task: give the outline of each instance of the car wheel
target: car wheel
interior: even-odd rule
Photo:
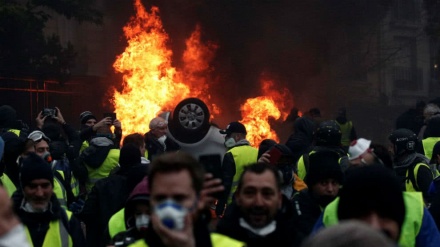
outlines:
[[[209,131],[210,123],[209,124],[210,114],[208,108],[205,103],[201,100],[197,98],[187,98],[179,103],[175,108],[173,112],[170,131],[171,133],[178,141],[186,143],[195,143],[201,140],[206,134]]]

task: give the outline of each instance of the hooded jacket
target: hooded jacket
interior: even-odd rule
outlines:
[[[301,155],[309,151],[313,141],[314,132],[316,128],[315,124],[312,120],[302,117],[297,119],[294,123],[294,133],[290,135],[289,139],[287,140],[286,145],[292,151],[295,162],[301,157]]]

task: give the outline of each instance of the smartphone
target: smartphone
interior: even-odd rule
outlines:
[[[111,118],[112,122],[116,119],[116,113],[112,112],[108,112],[103,114],[104,118],[109,117]]]
[[[211,173],[213,176],[213,178],[217,178],[222,179],[222,175],[221,164],[222,157],[218,154],[213,154],[209,155],[203,155],[199,156],[199,161],[202,165],[204,168],[206,173]],[[213,194],[212,196],[218,199],[222,197],[224,192],[223,191]]]
[[[282,155],[282,154],[281,150],[275,147],[272,147],[268,153],[269,153],[270,157],[270,159],[269,160],[271,165],[276,165],[281,157]]]

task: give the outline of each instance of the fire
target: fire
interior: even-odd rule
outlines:
[[[275,84],[273,80],[263,79],[261,80],[262,90],[266,96],[261,96],[254,98],[247,99],[247,101],[240,108],[243,120],[239,121],[245,125],[247,132],[247,139],[253,147],[258,147],[262,140],[267,139],[272,139],[278,142],[280,141],[276,133],[271,127],[269,122],[271,118],[278,120],[284,120],[287,118],[289,111],[293,105],[292,97],[288,89],[284,88],[282,91],[278,91],[273,88]]]
[[[150,12],[146,11],[140,0],[135,0],[136,15],[130,19],[129,23],[123,28],[124,34],[128,41],[128,45],[123,53],[118,56],[113,66],[117,72],[123,73],[123,88],[121,92],[114,89],[114,97],[113,102],[118,118],[123,123],[124,133],[147,132],[149,121],[162,111],[169,111],[183,99],[189,97],[200,97],[208,104],[210,97],[208,93],[208,72],[213,70],[209,66],[209,62],[214,56],[214,52],[217,46],[211,43],[205,45],[200,42],[200,29],[198,25],[186,43],[186,50],[183,55],[184,67],[182,73],[172,66],[172,51],[168,48],[167,43],[169,38],[163,27],[158,7],[152,7]],[[215,114],[215,105],[211,104],[211,108]]]
[[[201,42],[201,30],[200,25],[197,25],[190,37],[186,41],[186,49],[183,55],[183,59],[184,65],[182,74],[183,80],[191,89],[192,97],[196,97],[207,103],[207,104],[212,116],[220,113],[220,109],[214,104],[209,104],[211,97],[209,93],[209,84],[213,79],[208,76],[215,70],[209,65],[215,56],[215,52],[218,48],[218,45],[212,42],[208,42],[206,45]]]

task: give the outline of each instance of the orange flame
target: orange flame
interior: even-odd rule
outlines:
[[[135,0],[136,15],[130,19],[129,23],[123,28],[125,36],[128,41],[128,45],[123,53],[118,56],[113,66],[117,72],[123,73],[123,90],[119,93],[115,88],[113,102],[118,118],[123,123],[124,133],[133,133],[138,132],[143,133],[148,130],[149,121],[162,111],[172,109],[183,99],[189,97],[201,97],[207,104],[209,101],[207,72],[212,71],[208,64],[214,56],[214,52],[218,47],[214,44],[203,45],[200,39],[200,29],[198,25],[190,38],[186,42],[186,50],[183,55],[184,67],[181,73],[171,65],[172,51],[167,47],[168,35],[163,28],[158,7],[151,7],[151,13],[146,11],[140,0]],[[216,105],[211,105],[212,113],[215,113]]]
[[[284,88],[281,92],[274,89],[273,90],[274,84],[273,80],[263,79],[261,80],[262,90],[266,96],[261,96],[254,98],[247,99],[247,101],[240,108],[243,120],[239,121],[245,125],[247,132],[247,139],[253,147],[258,147],[262,140],[267,139],[272,139],[279,143],[279,139],[276,133],[271,127],[269,122],[270,118],[277,120],[284,120],[287,118],[289,111],[293,105],[292,97],[288,89]]]

